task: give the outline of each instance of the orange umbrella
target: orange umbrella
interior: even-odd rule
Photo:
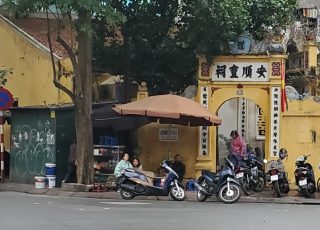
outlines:
[[[222,121],[217,116],[201,105],[197,102],[180,96],[167,94],[169,95],[160,95],[147,97],[143,99],[129,103],[116,106],[113,109],[120,114],[124,115],[128,115],[147,116],[152,121],[167,124],[176,124],[188,126],[205,126],[220,125]]]

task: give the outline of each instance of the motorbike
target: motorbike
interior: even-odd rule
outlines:
[[[265,184],[265,176],[263,170],[263,164],[255,159],[251,158],[245,158],[244,160],[239,162],[235,169],[235,176],[239,181],[243,190],[244,194],[248,196],[251,195],[251,191],[257,192],[261,192],[264,188]]]
[[[271,161],[263,160],[266,164],[266,181],[270,183],[272,183],[273,188],[276,193],[277,197],[281,197],[285,194],[288,194],[289,190],[290,190],[289,185],[287,171],[286,173],[283,162],[281,161],[287,157],[287,152],[284,148],[280,149],[279,158],[276,160],[269,160]]]
[[[298,193],[307,198],[311,196],[316,190],[316,186],[315,181],[314,172],[312,167],[311,164],[305,162],[310,155],[302,155],[297,158],[295,163],[296,167],[296,169],[294,173],[295,174],[295,178],[296,184],[298,187]]]
[[[175,171],[170,167],[168,162],[165,159],[160,166],[165,169],[168,173],[166,174],[165,178],[162,179],[162,183],[156,183],[159,185],[155,186],[155,183],[151,183],[147,178],[148,177],[141,172],[136,171],[132,169],[126,169],[121,171],[121,175],[117,182],[117,189],[119,189],[121,197],[126,200],[130,200],[137,196],[142,196],[140,195],[149,196],[166,196],[170,195],[174,200],[181,201],[185,200],[185,191],[183,187],[179,181],[179,177]]]
[[[234,179],[235,174],[234,171],[234,165],[229,159],[225,158],[226,166],[223,170],[217,173],[214,173],[207,170],[202,170],[201,175],[195,183],[194,183],[196,187],[197,191],[197,200],[201,202],[205,201],[208,198],[215,195],[219,200],[225,203],[231,204],[236,202],[240,199],[241,195],[241,186],[238,181]]]

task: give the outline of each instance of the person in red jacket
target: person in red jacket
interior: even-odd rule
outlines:
[[[238,133],[238,131],[234,130],[232,130],[230,135],[231,137],[230,145],[231,149],[231,152],[228,158],[233,162],[233,164],[237,165],[239,161],[241,161],[247,154],[246,155],[247,150],[245,141],[244,140]]]

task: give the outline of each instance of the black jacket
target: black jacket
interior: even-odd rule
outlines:
[[[174,162],[171,164],[171,168],[178,174],[180,182],[181,180],[182,182],[185,172],[185,165],[181,162]]]

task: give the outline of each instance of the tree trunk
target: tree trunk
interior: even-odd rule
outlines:
[[[78,17],[80,28],[78,28],[78,34],[77,38],[78,42],[78,70],[75,76],[75,120],[77,144],[77,175],[78,183],[83,184],[92,184],[94,175],[93,162],[93,138],[91,114],[92,114],[92,69],[91,56],[92,52],[91,39],[91,31],[86,31],[85,28],[91,28],[91,15],[89,10],[85,9],[80,9],[78,13]]]

